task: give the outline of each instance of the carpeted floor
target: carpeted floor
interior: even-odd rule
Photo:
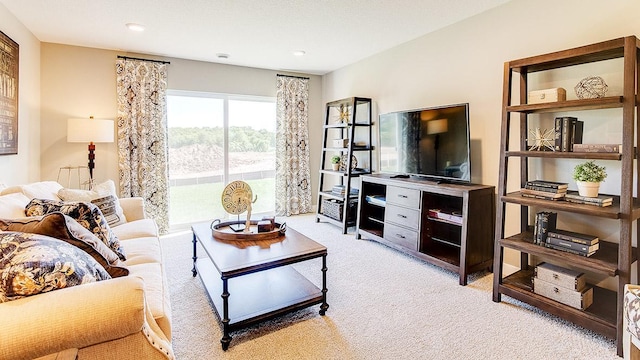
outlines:
[[[173,317],[173,345],[177,359],[279,359],[579,359],[619,359],[612,341],[504,296],[501,303],[492,302],[492,274],[485,272],[473,274],[466,287],[458,285],[457,275],[408,256],[372,241],[356,240],[353,232],[344,236],[338,227],[324,223],[316,223],[313,214],[282,219],[291,227],[328,247],[327,273],[328,301],[330,307],[324,317],[318,314],[319,304],[234,333],[230,348],[225,353],[220,346],[221,328],[198,277],[192,277],[192,236],[189,232],[164,236],[162,242],[171,297]],[[315,259],[296,265],[296,269],[316,283],[321,283],[321,259]]]

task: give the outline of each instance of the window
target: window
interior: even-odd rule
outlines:
[[[169,146],[170,212],[170,222],[172,227],[178,227],[195,222],[216,219],[225,219],[229,217],[220,204],[222,190],[227,183],[234,180],[244,180],[250,185],[257,200],[252,207],[252,215],[273,214],[275,207],[275,147],[276,107],[274,98],[177,91],[169,90],[167,98],[168,138]]]

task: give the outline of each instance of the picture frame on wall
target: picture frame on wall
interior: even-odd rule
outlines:
[[[19,45],[4,33],[0,31],[0,155],[9,155],[18,153],[18,93],[19,71]]]

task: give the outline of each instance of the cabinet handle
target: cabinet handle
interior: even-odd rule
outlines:
[[[396,236],[402,239],[406,239],[404,238],[406,237],[400,234],[396,234]]]
[[[408,217],[406,216],[401,214],[397,214],[397,216],[405,219]]]
[[[408,199],[408,196],[400,194],[398,194],[398,197],[406,199],[407,197]]]

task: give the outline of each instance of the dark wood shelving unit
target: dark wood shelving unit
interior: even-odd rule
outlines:
[[[638,260],[637,248],[632,246],[633,229],[637,239],[640,234],[637,221],[640,216],[640,203],[634,194],[639,189],[633,178],[639,178],[640,172],[634,161],[636,154],[634,138],[639,138],[638,119],[640,115],[637,104],[637,95],[640,91],[639,70],[640,43],[635,35],[566,50],[507,62],[504,65],[503,98],[498,195],[495,239],[493,300],[500,303],[502,295],[507,295],[615,340],[618,354],[622,357],[623,307],[624,284],[631,283],[631,265]],[[508,190],[508,168],[511,160],[520,167],[520,187],[535,177],[530,177],[529,158],[543,162],[547,159],[574,159],[616,161],[621,165],[619,196],[615,195],[612,207],[602,207],[523,197],[517,189]],[[621,153],[589,153],[542,151],[528,151],[527,136],[531,114],[595,110],[621,108]],[[526,104],[527,95],[530,90],[528,75],[537,72],[608,60],[623,58],[622,75],[622,96],[610,96],[593,99],[581,99],[539,104]],[[600,239],[600,249],[590,257],[580,256],[534,244],[529,220],[541,209],[563,212],[585,216],[584,221],[588,222],[595,217],[619,223],[619,239],[617,243]],[[532,259],[560,263],[577,270],[614,279],[618,286],[615,290],[594,286],[594,302],[585,310],[576,309],[535,293],[532,286],[533,266],[528,262]],[[520,252],[520,270],[508,276],[503,275],[505,247]],[[520,233],[505,235],[505,223],[514,221],[512,213],[506,211],[507,205],[519,206]],[[512,95],[515,90],[522,104],[512,104]],[[512,126],[518,126],[520,135],[516,140],[511,130]],[[518,151],[509,147],[510,137],[514,137],[513,142]],[[519,79],[519,86],[513,87],[514,78]],[[636,274],[636,280],[640,274],[640,266]]]
[[[357,206],[358,196],[351,193],[352,179],[371,173],[372,155],[373,150],[372,141],[372,102],[370,98],[353,97],[326,103],[325,123],[323,127],[323,144],[322,148],[319,175],[319,189],[317,199],[316,222],[323,221],[331,223],[341,227],[345,235],[349,226],[354,226],[356,222],[355,207]],[[339,170],[333,170],[329,161],[333,155],[346,156],[345,166]],[[334,200],[341,204],[342,209],[337,217],[335,212],[329,212],[323,206],[323,201]],[[337,195],[331,192],[331,188],[336,184],[345,185],[345,195]],[[346,145],[336,147],[332,142],[334,140],[347,140]],[[359,167],[352,162],[354,161],[366,164]],[[356,141],[363,141],[365,145],[356,145]]]

